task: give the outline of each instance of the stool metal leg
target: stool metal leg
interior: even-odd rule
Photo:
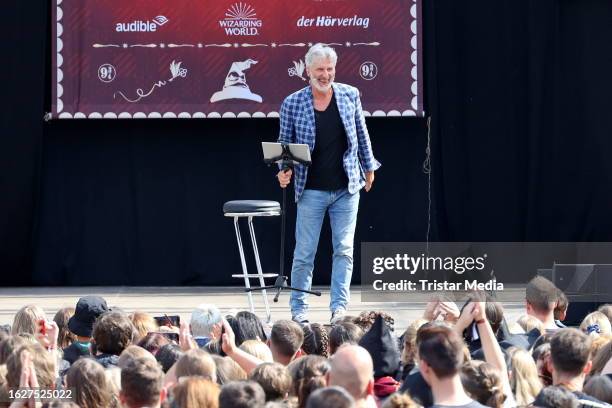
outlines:
[[[252,216],[248,216],[248,223],[253,249],[255,259],[257,268],[260,287],[266,286],[264,279],[264,276],[262,271],[258,249],[256,239],[253,223]],[[271,320],[271,314],[266,291],[267,290],[263,289],[262,294],[266,312],[266,316],[269,323]]]
[[[241,261],[244,279],[245,288],[250,288],[250,284],[245,257],[239,226],[239,217],[234,217],[234,224],[238,245]],[[250,309],[251,313],[255,313],[255,309],[251,291],[247,292]]]

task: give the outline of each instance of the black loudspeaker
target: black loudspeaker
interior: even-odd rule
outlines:
[[[552,282],[568,296],[581,296],[585,301],[612,302],[612,265],[608,264],[555,264],[552,269]]]
[[[595,295],[598,289],[596,280],[597,274],[595,267],[597,265],[587,264],[556,264],[553,266],[552,273],[553,283],[567,295]]]
[[[612,302],[612,265],[605,264],[607,265],[596,265],[597,285],[599,289],[599,293],[603,293],[605,297],[607,302]]]
[[[602,305],[607,302],[592,302],[577,300],[573,300],[571,296],[568,296],[569,304],[568,310],[566,315],[566,319],[562,322],[567,326],[572,327],[578,327],[581,323],[585,316],[592,312],[596,311]]]

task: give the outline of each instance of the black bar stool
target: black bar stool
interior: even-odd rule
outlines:
[[[250,278],[258,278],[260,287],[266,286],[264,278],[275,278],[279,274],[271,273],[263,274],[253,224],[253,217],[260,217],[277,216],[281,215],[280,205],[277,201],[259,200],[237,200],[226,202],[223,206],[224,217],[233,217],[235,230],[243,273],[241,274],[233,274],[232,277],[244,279],[245,288],[251,288],[250,282]],[[240,232],[239,223],[239,218],[247,218],[250,235],[257,269],[257,273],[249,274],[247,268],[246,260]],[[270,308],[265,288],[262,293],[268,321],[272,320]],[[254,314],[255,311],[252,294],[249,290],[247,293],[250,310]]]

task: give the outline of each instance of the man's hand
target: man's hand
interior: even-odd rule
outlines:
[[[290,183],[292,174],[292,170],[290,169],[285,169],[287,170],[282,170],[278,172],[277,176],[281,188],[286,188]]]
[[[365,178],[366,182],[365,189],[366,192],[369,192],[372,187],[372,185],[374,181],[375,176],[374,175],[374,171],[370,171],[365,173]]]

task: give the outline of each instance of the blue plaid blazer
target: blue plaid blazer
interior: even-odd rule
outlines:
[[[343,157],[343,166],[348,178],[348,190],[352,195],[365,186],[365,172],[377,170],[381,165],[374,157],[357,88],[342,83],[332,83],[339,112],[342,122],[346,131],[348,148]],[[307,144],[312,152],[315,146],[316,138],[316,131],[312,90],[310,85],[286,97],[280,109],[280,131],[278,142],[283,143],[292,143]],[[308,169],[301,165],[296,165],[294,170],[295,202],[299,200],[306,184]]]

